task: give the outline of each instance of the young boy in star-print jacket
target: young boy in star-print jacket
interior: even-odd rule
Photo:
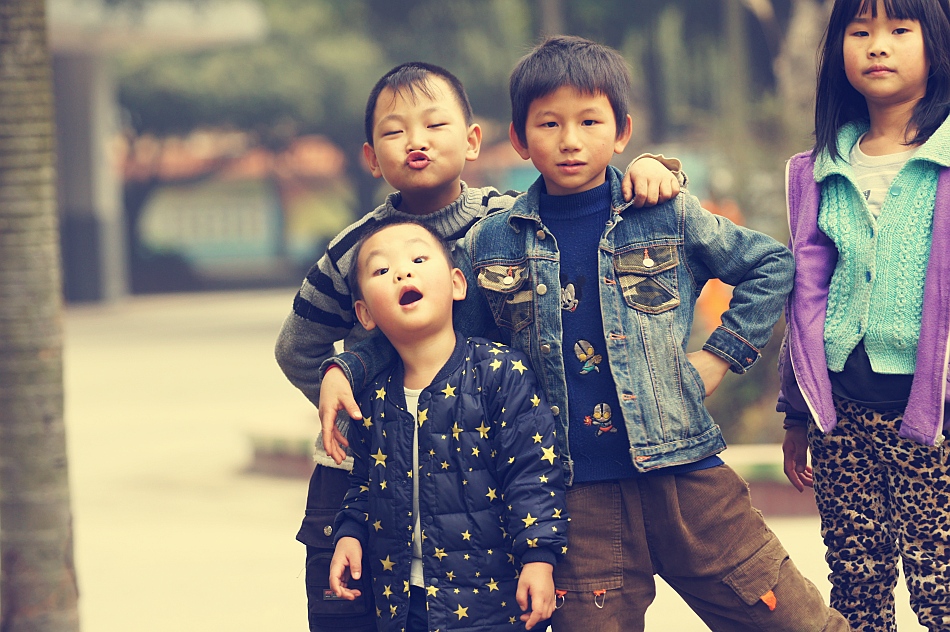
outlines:
[[[453,329],[452,304],[466,295],[466,281],[443,242],[421,223],[388,222],[361,239],[348,281],[355,292],[355,314],[367,331],[378,327],[399,353],[400,361],[365,390],[359,400],[364,421],[350,425],[349,442],[355,458],[349,487],[335,525],[336,547],[330,571],[330,586],[340,599],[355,599],[360,591],[347,585],[367,571],[371,571],[378,630],[530,630],[554,611],[553,566],[566,551],[567,531],[563,477],[557,453],[554,418],[523,354],[480,338],[464,339]]]

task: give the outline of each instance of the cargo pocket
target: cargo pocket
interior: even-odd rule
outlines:
[[[778,623],[774,619],[770,621],[768,615],[777,608],[777,598],[773,590],[777,587],[782,566],[790,557],[778,539],[773,537],[755,554],[723,579],[724,583],[731,588],[743,603],[750,608],[749,615],[761,625],[769,626]],[[775,626],[776,630],[783,629]]]
[[[678,262],[678,253],[676,245],[649,245],[613,255],[614,270],[625,300],[630,307],[649,314],[657,314],[673,309],[681,303],[677,292],[676,273]]]
[[[520,331],[533,322],[533,297],[527,263],[516,265],[490,265],[479,268],[477,274],[478,285],[484,290],[497,326],[516,332]]]
[[[567,491],[566,503],[571,522],[568,532],[568,554],[556,565],[554,573],[555,587],[558,591],[579,592],[593,592],[602,596],[604,591],[622,588],[623,582],[623,562],[621,512],[622,506],[619,485],[596,484],[576,486]]]
[[[310,630],[316,632],[345,629],[352,630],[362,629],[362,625],[373,630],[375,624],[372,609],[374,603],[369,580],[369,573],[364,573],[359,582],[351,582],[351,587],[361,590],[361,595],[352,601],[337,597],[329,586],[329,570],[333,552],[308,547],[306,577]]]
[[[352,601],[338,598],[330,588],[329,580],[330,564],[334,551],[333,536],[333,523],[336,513],[332,511],[308,511],[298,539],[307,544],[306,578],[310,631],[317,632],[345,629],[351,630],[374,629],[375,621],[372,611],[374,604],[369,572],[365,568],[361,580],[351,584],[362,592],[361,596]]]

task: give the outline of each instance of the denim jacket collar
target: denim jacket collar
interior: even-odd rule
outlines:
[[[544,176],[539,176],[524,195],[519,197],[512,208],[509,218],[509,224],[517,233],[519,229],[517,220],[528,220],[533,222],[537,225],[541,225],[541,220],[538,212],[541,194],[545,191]],[[610,184],[611,194],[611,209],[614,214],[620,214],[633,203],[624,200],[621,187],[623,172],[609,164],[606,169],[606,181]]]

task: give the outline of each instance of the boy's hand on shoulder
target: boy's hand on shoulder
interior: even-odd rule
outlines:
[[[343,446],[350,446],[347,440],[336,425],[337,412],[344,409],[353,419],[358,420],[362,419],[361,412],[355,400],[349,383],[342,369],[335,365],[326,371],[321,384],[319,402],[319,415],[321,422],[324,448],[329,456],[339,465],[347,457]]]
[[[628,166],[621,184],[624,199],[632,202],[634,207],[639,208],[665,202],[680,194],[680,184],[676,174],[670,170],[659,161],[649,156],[641,156],[633,161]]]
[[[336,545],[330,566],[330,587],[337,596],[347,600],[353,600],[361,595],[361,590],[348,588],[349,579],[358,580],[361,576],[361,566],[362,548],[360,542],[352,537],[341,537]]]
[[[730,366],[729,362],[713,353],[706,350],[702,350],[687,354],[687,358],[698,372],[703,382],[706,397],[712,395],[718,387],[724,377]]]
[[[546,562],[529,562],[522,567],[516,595],[517,602],[524,613],[520,618],[526,624],[525,629],[530,630],[538,623],[547,619],[551,616],[555,608],[555,589],[553,579],[553,566]],[[527,611],[530,605],[531,610]]]

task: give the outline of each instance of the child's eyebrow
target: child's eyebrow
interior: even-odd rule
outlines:
[[[447,110],[447,108],[440,106],[431,106],[421,111],[422,115],[438,114]],[[405,117],[395,113],[390,113],[379,119],[378,124],[392,120],[402,122]]]

